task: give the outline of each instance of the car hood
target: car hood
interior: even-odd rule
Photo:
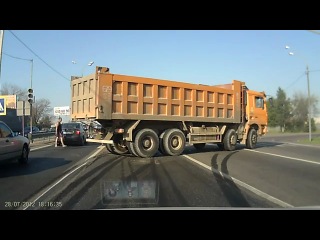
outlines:
[[[30,144],[30,140],[27,138],[23,136],[19,135],[14,137],[13,138],[13,139],[18,140],[22,142],[24,142],[28,144],[29,145]]]

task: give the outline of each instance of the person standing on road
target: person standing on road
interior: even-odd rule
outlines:
[[[56,144],[58,144],[58,140],[59,138],[63,147],[67,147],[66,146],[63,141],[62,129],[62,125],[61,124],[62,119],[63,118],[59,117],[57,123],[55,125],[56,127],[55,136],[56,134],[55,147],[59,146]]]

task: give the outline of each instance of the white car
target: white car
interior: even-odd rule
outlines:
[[[0,122],[0,160],[19,159],[17,160],[21,163],[27,163],[28,161],[29,154],[30,150],[30,140],[27,138],[23,136],[15,134],[13,132],[10,128],[5,122],[1,121]]]

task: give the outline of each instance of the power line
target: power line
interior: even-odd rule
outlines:
[[[64,76],[58,71],[51,66],[37,54],[30,48],[20,39],[10,30],[8,31],[20,42],[30,51],[37,57],[52,70],[65,79],[69,82],[71,80],[69,79]]]
[[[305,73],[303,73],[303,74],[299,76],[296,80],[289,85],[286,89],[288,89],[294,85],[298,80],[301,80],[299,79],[305,75]]]
[[[17,59],[21,60],[32,61],[32,59],[26,59],[13,56],[4,52],[2,52],[4,55]]]

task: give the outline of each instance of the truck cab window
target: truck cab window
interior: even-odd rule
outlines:
[[[264,103],[263,98],[259,97],[255,97],[255,107],[258,108],[262,108],[263,110],[264,106]]]

